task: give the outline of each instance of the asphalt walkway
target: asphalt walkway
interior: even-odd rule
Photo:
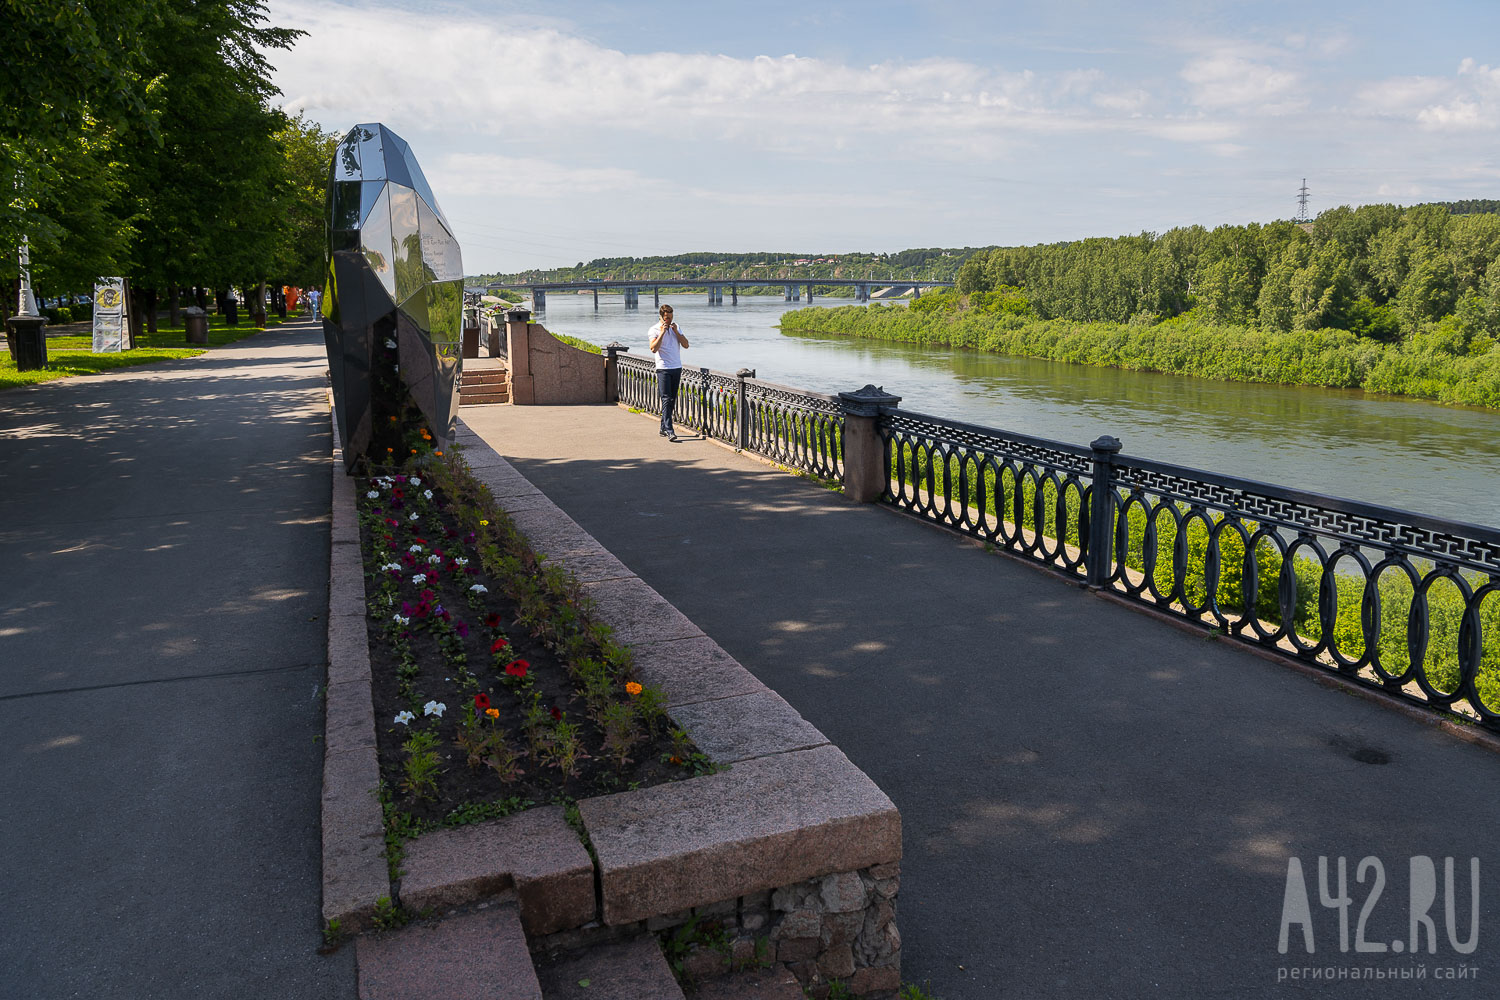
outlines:
[[[353,998],[353,948],[319,956],[322,685],[326,660],[330,434],[322,334],[304,320],[200,356],[0,392],[0,760],[0,854],[0,998]]]
[[[840,496],[702,440],[667,443],[650,419],[615,407],[486,407],[463,409],[462,418],[579,523],[833,740],[891,796],[903,814],[905,855],[899,908],[904,974],[946,1000],[986,997],[1488,996],[1494,989],[1497,916],[1495,829],[1500,829],[1500,757],[1365,699],[1328,687],[1222,641],[1182,631],[930,526]],[[1437,954],[1405,954],[1413,854],[1437,858]],[[1483,879],[1478,950],[1461,954],[1446,937],[1444,857],[1457,858],[1457,935],[1469,936],[1468,859],[1479,857]],[[1301,924],[1289,924],[1289,954],[1277,951],[1292,856],[1305,871],[1317,952],[1305,954]],[[1319,904],[1318,856],[1347,858],[1349,952],[1340,952],[1338,913]],[[1373,875],[1355,881],[1360,860],[1378,857],[1387,879],[1377,893]],[[1354,937],[1366,906],[1365,941],[1392,951],[1356,953]],[[1484,978],[1455,978],[1464,965],[1481,967]]]

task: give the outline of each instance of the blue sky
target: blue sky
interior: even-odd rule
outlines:
[[[668,254],[696,250],[889,251],[918,246],[1010,245],[1291,217],[1305,175],[1314,212],[1334,205],[1500,196],[1500,2],[1195,2],[980,4],[950,2],[776,3],[357,3],[340,0],[270,0],[272,23],[310,31],[293,51],[272,53],[284,105],[339,133],[360,122],[382,121],[409,141],[459,236],[467,273],[565,265],[601,256]]]

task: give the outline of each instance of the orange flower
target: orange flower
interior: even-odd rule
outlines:
[[[436,451],[435,450],[434,455],[438,457],[442,457],[443,453],[442,451]]]
[[[498,719],[500,713],[499,709],[493,707],[485,710],[485,714],[492,719]]]
[[[639,695],[643,690],[642,684],[632,681],[626,683],[625,687],[628,694],[632,696]]]

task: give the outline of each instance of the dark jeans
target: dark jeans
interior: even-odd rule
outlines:
[[[661,404],[661,431],[669,435],[674,433],[673,422],[673,415],[682,373],[681,367],[672,369],[658,369],[656,373]]]

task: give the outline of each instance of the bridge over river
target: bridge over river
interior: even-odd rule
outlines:
[[[651,289],[654,307],[659,307],[661,289],[704,289],[710,305],[721,305],[727,288],[732,304],[737,304],[740,289],[784,286],[785,302],[800,301],[805,286],[807,302],[813,302],[815,288],[841,287],[854,288],[856,302],[870,302],[873,289],[884,287],[899,293],[909,292],[918,297],[924,288],[953,287],[953,282],[891,278],[887,279],[803,278],[792,279],[722,279],[634,278],[532,283],[519,285],[492,284],[489,289],[524,287],[529,290],[535,312],[545,312],[547,292],[593,291],[594,309],[598,308],[600,290],[621,291],[627,309],[638,308],[641,290]]]

